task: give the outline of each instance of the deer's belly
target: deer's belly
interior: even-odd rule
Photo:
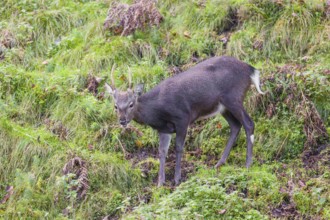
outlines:
[[[206,113],[206,114],[199,117],[198,120],[209,118],[214,116],[218,114],[222,114],[224,113],[226,109],[224,105],[221,103],[220,103],[211,111]]]
[[[149,125],[153,128],[159,131],[159,132],[166,133],[175,133],[176,129],[175,131],[175,127],[173,123],[165,122],[163,123],[161,123],[157,125]]]

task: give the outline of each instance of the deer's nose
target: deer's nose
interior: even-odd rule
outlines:
[[[120,119],[120,121],[119,121],[121,125],[125,126],[127,123],[126,119]]]

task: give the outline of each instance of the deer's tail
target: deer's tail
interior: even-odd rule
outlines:
[[[261,91],[260,86],[260,71],[256,69],[255,69],[253,73],[250,76],[251,79],[253,83],[256,87],[257,91],[261,94],[265,94],[265,92]]]

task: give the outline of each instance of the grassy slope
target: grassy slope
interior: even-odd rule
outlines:
[[[107,215],[112,217],[158,219],[224,218],[263,219],[276,214],[275,209],[293,209],[286,216],[330,218],[329,165],[320,160],[318,169],[304,169],[301,158],[306,137],[303,131],[304,119],[290,109],[285,101],[288,89],[280,93],[273,92],[279,84],[286,88],[295,82],[298,91],[304,91],[316,106],[329,132],[330,124],[329,84],[330,52],[329,34],[330,24],[325,1],[319,0],[294,1],[290,3],[257,0],[159,1],[158,6],[165,19],[160,28],[152,28],[126,37],[114,36],[102,30],[102,24],[106,16],[110,1],[97,1],[5,0],[5,6],[0,8],[0,57],[4,55],[0,65],[0,199],[6,195],[6,186],[13,186],[15,192],[6,203],[0,205],[0,218],[99,219]],[[134,132],[122,134],[117,125],[111,101],[97,99],[87,91],[88,74],[107,77],[112,65],[116,63],[115,79],[118,86],[126,87],[128,66],[132,70],[134,82],[145,82],[147,90],[171,74],[174,66],[185,69],[194,64],[195,60],[223,54],[235,56],[260,68],[264,77],[274,77],[265,83],[263,88],[272,92],[259,103],[253,90],[246,103],[256,123],[255,163],[251,170],[242,169],[245,161],[245,136],[241,135],[229,158],[228,164],[218,175],[205,163],[213,166],[222,151],[228,135],[228,126],[221,117],[206,121],[191,129],[193,138],[188,139],[186,149],[191,152],[200,149],[200,155],[186,154],[185,161],[194,161],[197,172],[189,175],[188,180],[175,190],[155,188],[152,180],[157,174],[157,162],[151,158],[145,159],[153,165],[148,177],[144,177],[138,165],[133,168],[131,162],[124,157],[121,145],[134,156],[138,148],[148,149],[157,147],[157,137],[151,129],[136,125],[143,133],[143,137]],[[83,158],[88,164],[89,188],[87,197],[82,201],[76,202],[76,194],[69,190],[77,182],[62,174],[63,165],[75,155]],[[267,115],[269,100],[275,100],[274,115]]]

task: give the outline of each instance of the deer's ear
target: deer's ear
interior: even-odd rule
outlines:
[[[106,92],[113,96],[115,92],[115,88],[114,90],[109,84],[105,83],[105,86],[104,84],[106,91]]]
[[[139,84],[137,85],[136,85],[134,89],[134,93],[136,96],[140,96],[143,92],[144,86],[144,84]]]

